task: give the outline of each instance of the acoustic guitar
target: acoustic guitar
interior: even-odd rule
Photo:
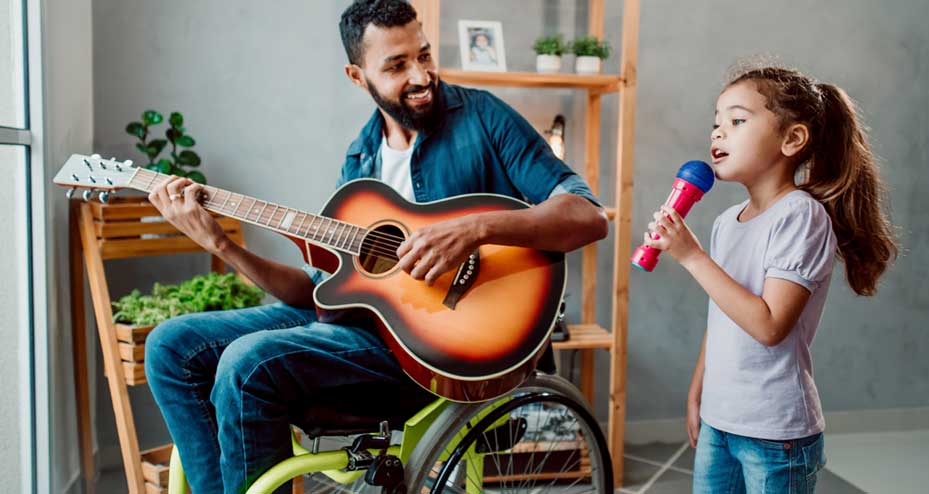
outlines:
[[[321,320],[373,325],[411,379],[432,393],[456,401],[472,402],[493,399],[522,384],[530,375],[548,343],[567,281],[564,254],[514,246],[482,245],[458,268],[439,277],[431,287],[398,268],[397,247],[411,232],[434,223],[474,213],[525,208],[529,205],[507,196],[491,194],[469,194],[427,203],[410,203],[382,181],[362,179],[349,182],[334,192],[318,215],[206,185],[201,203],[207,210],[280,233],[297,243],[308,263],[333,274],[314,288],[314,299]],[[80,188],[84,199],[106,201],[113,191],[126,188],[149,192],[171,176],[123,162],[94,156],[72,155],[53,180],[57,184],[70,187],[68,197]]]

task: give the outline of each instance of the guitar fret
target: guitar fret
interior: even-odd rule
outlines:
[[[239,218],[236,215],[237,211],[244,201],[244,195],[240,194],[237,195],[239,195],[239,199],[237,200],[235,204],[235,208],[231,214],[231,216]]]
[[[274,216],[279,208],[280,207],[276,204],[274,204],[274,209],[271,214],[267,224],[269,227],[274,218]]]
[[[335,231],[338,228],[338,224],[336,224],[336,228],[330,231],[330,238],[328,243],[331,245],[334,237]],[[330,220],[330,227],[331,225],[334,220]],[[329,227],[327,227],[327,231],[329,231]]]
[[[342,248],[346,250],[347,243],[350,238],[350,234],[351,226],[347,224],[343,230],[344,235],[345,233],[345,237],[340,243]]]
[[[264,205],[261,210],[258,214],[255,221],[257,224],[261,224],[261,220],[264,212],[267,207],[268,207],[269,203],[266,201],[264,201]]]
[[[250,221],[251,222],[258,223],[257,218],[254,220],[251,219],[251,215],[256,209],[256,204],[260,201],[257,199],[253,199],[253,201],[250,207],[249,207],[246,219]]]
[[[224,211],[227,203],[232,195],[232,192],[227,192],[227,194],[226,199],[225,199],[220,207],[220,210]]]
[[[360,231],[360,227],[354,227],[353,230],[352,238],[351,242],[350,249],[354,251],[355,249],[355,242],[357,235]],[[360,251],[360,247],[359,245],[359,249]]]
[[[334,245],[337,247],[341,247],[342,234],[344,233],[345,229],[343,224],[340,223],[336,225],[336,229],[335,230],[337,234],[335,237],[335,241]],[[342,232],[339,232],[339,226],[343,226]]]
[[[300,236],[302,236],[302,227],[308,215],[305,213],[303,213],[303,217],[300,222],[298,226],[296,227],[296,231],[295,233]]]

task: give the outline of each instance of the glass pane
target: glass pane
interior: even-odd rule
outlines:
[[[7,446],[0,449],[0,479],[5,479],[4,485],[18,485],[22,472],[22,457],[19,446],[27,438],[23,435],[28,433],[28,367],[25,363],[25,354],[29,328],[27,297],[29,291],[26,258],[26,147],[0,144],[0,199],[0,231],[4,232],[4,239],[0,244],[0,300],[0,358],[0,398],[0,437]]]
[[[0,126],[20,128],[25,128],[25,86],[24,51],[23,0],[0,0]]]

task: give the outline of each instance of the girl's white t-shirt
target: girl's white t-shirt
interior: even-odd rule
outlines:
[[[381,180],[391,186],[405,198],[412,202],[416,202],[411,176],[411,157],[413,152],[414,146],[410,145],[408,149],[399,151],[392,148],[388,145],[386,136],[384,136],[380,147],[381,171]]]
[[[711,237],[710,254],[714,261],[739,283],[753,293],[760,296],[766,279],[770,277],[784,279],[798,284],[810,291],[811,295],[798,321],[783,341],[772,347],[763,345],[738,326],[711,299],[709,303],[704,377],[701,404],[701,419],[716,429],[748,437],[776,440],[796,439],[822,432],[825,426],[818,392],[814,381],[810,347],[820,321],[828,291],[837,245],[830,218],[822,205],[806,192],[798,190],[789,193],[756,217],[744,222],[737,221],[748,201],[729,208],[715,220]]]

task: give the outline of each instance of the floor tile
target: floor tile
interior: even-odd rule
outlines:
[[[663,464],[669,460],[677,451],[681,445],[677,443],[664,443],[655,442],[644,444],[626,444],[624,454],[656,462]]]
[[[890,490],[896,494],[925,493],[929,480],[929,430],[847,434],[827,434],[825,440],[827,468],[842,479],[866,492],[886,492],[891,485]]]
[[[671,470],[667,470],[646,490],[641,494],[688,494],[692,492],[692,476]]]

